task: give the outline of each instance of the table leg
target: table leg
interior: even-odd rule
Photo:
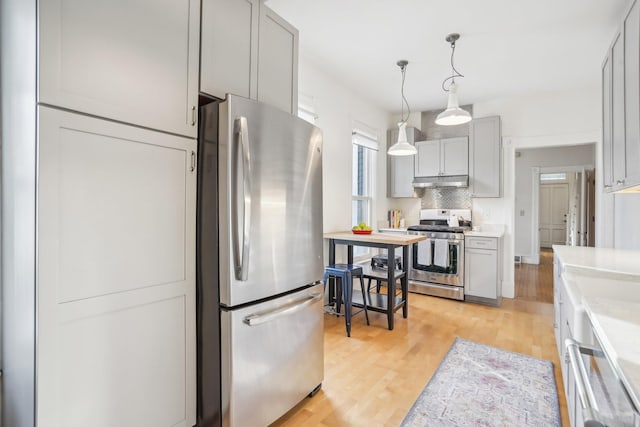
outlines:
[[[396,289],[395,284],[395,248],[391,245],[387,245],[387,253],[388,257],[387,264],[387,270],[388,274],[387,281],[388,286],[387,305],[388,329],[393,331],[394,327],[394,319],[395,293]]]
[[[402,298],[404,302],[403,309],[403,317],[406,318],[408,317],[408,269],[409,253],[410,245],[403,246],[403,250],[402,269],[404,274],[401,280],[401,286]]]
[[[348,245],[347,248],[347,264],[353,264],[353,245]]]
[[[335,245],[336,247],[335,240],[333,239],[329,239],[329,265],[334,265],[335,263]]]
[[[351,318],[352,296],[353,280],[351,272],[347,272],[346,276],[346,280],[342,280],[343,294],[344,298],[345,320],[346,326],[347,336],[350,337],[351,327]]]

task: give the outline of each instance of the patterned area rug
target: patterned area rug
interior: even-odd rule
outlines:
[[[403,421],[400,427],[445,426],[561,426],[553,366],[551,362],[457,338],[429,382]]]

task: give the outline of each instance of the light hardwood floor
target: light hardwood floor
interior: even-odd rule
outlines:
[[[378,313],[370,313],[371,326],[366,325],[363,314],[354,316],[351,337],[346,337],[344,319],[325,314],[325,378],[320,392],[312,398],[307,398],[276,422],[273,426],[398,426],[434,372],[456,337],[459,337],[552,361],[554,364],[563,426],[569,426],[560,370],[553,332],[552,277],[552,256],[546,253],[539,268],[524,265],[516,266],[516,299],[503,299],[502,307],[497,308],[409,293],[409,317],[405,320],[398,310],[394,331],[387,330],[385,317]]]

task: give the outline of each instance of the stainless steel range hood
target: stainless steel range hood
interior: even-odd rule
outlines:
[[[421,177],[415,177],[413,181],[413,187],[418,188],[450,187],[457,188],[461,188],[468,187],[469,183],[469,179],[468,175],[457,175],[453,176],[443,176]]]

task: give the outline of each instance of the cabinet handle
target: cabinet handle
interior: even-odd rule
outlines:
[[[606,184],[608,185],[604,185],[604,188],[612,188],[612,185],[610,184]]]
[[[196,122],[196,108],[197,107],[193,106],[191,108],[191,126],[195,126]]]
[[[625,182],[624,178],[623,180],[618,180],[616,181],[616,185],[623,185]]]
[[[196,155],[195,151],[191,151],[191,162],[190,171],[193,172],[194,172],[196,164]]]

